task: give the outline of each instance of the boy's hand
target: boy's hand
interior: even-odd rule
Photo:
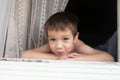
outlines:
[[[72,53],[71,53],[67,55],[69,59],[70,58],[74,58],[79,56],[81,55],[75,52],[74,52]]]
[[[59,57],[58,59],[63,60],[73,60],[77,57],[81,55],[75,52],[72,53],[70,53],[70,54]]]
[[[63,60],[67,60],[68,58],[68,56],[67,55],[63,55],[63,56],[58,57],[58,59]]]

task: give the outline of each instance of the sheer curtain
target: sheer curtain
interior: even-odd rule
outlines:
[[[0,52],[0,57],[4,57],[15,58],[19,57],[21,52],[24,50],[25,50],[27,39],[27,28],[29,28],[30,24],[29,26],[30,20],[29,21],[30,15],[30,4],[31,4],[30,0],[0,0],[0,4],[1,8],[0,9],[2,13],[0,13],[1,18],[0,19],[1,20],[3,21],[0,24],[0,35],[1,41],[0,39],[1,45],[0,43],[0,48],[2,52]]]
[[[18,58],[20,57],[20,53],[27,49],[34,48],[38,47],[45,43],[46,41],[45,32],[44,34],[43,26],[45,22],[48,18],[51,15],[56,12],[60,11],[64,11],[65,8],[68,2],[68,0],[0,0],[0,11],[1,9],[0,18],[0,53],[0,57],[3,58],[3,57],[8,58]]]
[[[8,33],[8,26],[9,22],[10,14],[9,14],[11,10],[11,8],[10,8],[12,4],[12,0],[0,0],[0,12],[1,10],[0,15],[0,57],[4,57],[4,52],[6,45],[6,37]]]

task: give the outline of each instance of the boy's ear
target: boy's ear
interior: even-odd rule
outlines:
[[[76,43],[76,41],[77,41],[79,36],[79,32],[76,33],[78,34],[76,34],[74,39]]]

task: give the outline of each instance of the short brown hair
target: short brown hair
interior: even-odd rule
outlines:
[[[47,34],[48,32],[48,30],[57,30],[55,31],[61,30],[65,30],[66,28],[70,29],[73,35],[74,36],[75,36],[77,32],[77,28],[78,20],[77,16],[74,15],[68,12],[60,12],[56,13],[51,16],[50,17],[46,22],[44,26],[44,28]]]

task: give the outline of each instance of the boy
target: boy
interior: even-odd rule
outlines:
[[[28,50],[24,52],[21,56],[21,58],[38,59],[51,59],[58,60],[56,59],[73,60],[81,60],[98,61],[114,61],[112,56],[108,53],[103,51],[101,51],[94,49],[82,42],[83,41],[78,40],[79,33],[77,31],[77,24],[78,20],[77,17],[69,13],[65,12],[58,12],[50,17],[46,22],[44,26],[45,28],[46,34],[48,38],[48,43],[44,45],[39,48]]]

